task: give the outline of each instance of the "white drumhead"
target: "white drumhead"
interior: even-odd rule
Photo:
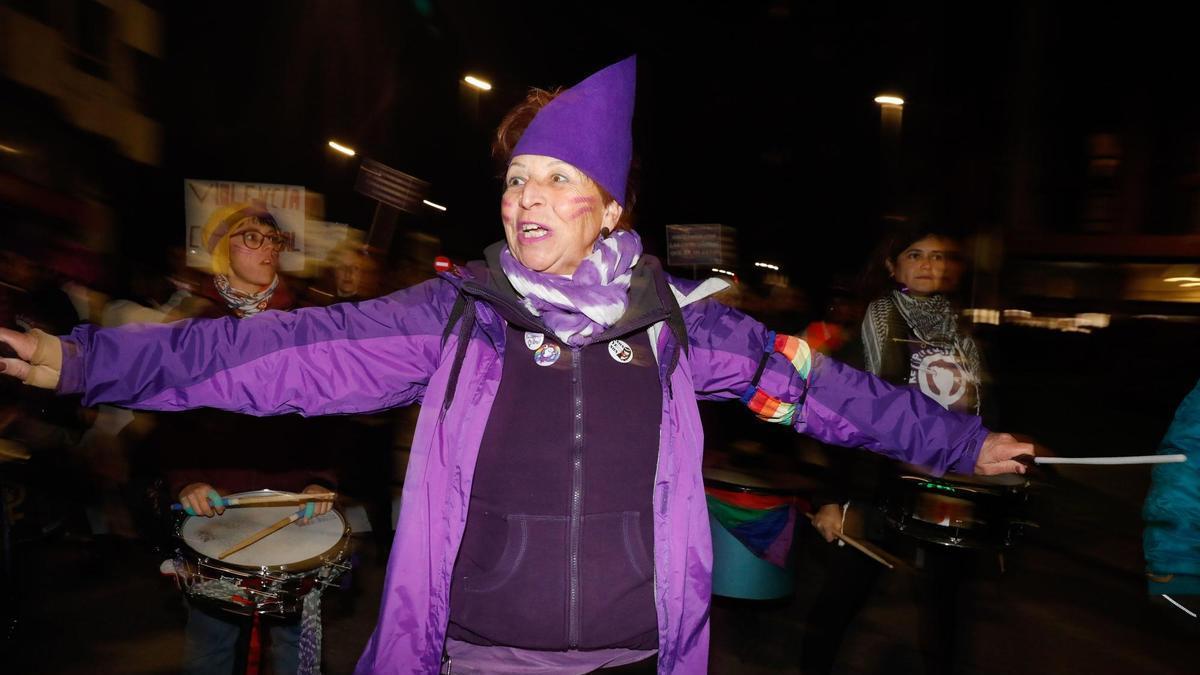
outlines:
[[[292,564],[319,557],[334,548],[345,535],[346,524],[338,511],[330,511],[304,526],[294,522],[224,559],[223,563],[251,567],[273,567]],[[302,505],[248,506],[226,508],[223,514],[209,518],[201,516],[189,516],[180,527],[180,536],[186,545],[201,555],[216,560],[217,556],[257,532],[296,512]],[[254,496],[272,494],[268,490],[227,496]]]

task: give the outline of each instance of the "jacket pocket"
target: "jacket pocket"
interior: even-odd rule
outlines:
[[[464,542],[451,595],[451,621],[481,642],[530,649],[565,649],[567,644],[566,606],[567,550],[567,517],[512,514],[504,518],[506,529],[502,551],[497,557],[493,549],[499,542]],[[483,562],[495,559],[494,564]]]
[[[652,533],[638,511],[622,511],[584,516],[580,561],[580,649],[613,647],[636,648],[654,648],[657,644],[657,619],[653,599],[653,576],[652,539]]]
[[[515,574],[525,557],[529,541],[529,518],[525,516],[508,516],[507,521],[507,536],[504,549],[499,559],[491,569],[466,576],[463,579],[465,591],[477,593],[490,593],[505,585]]]
[[[636,511],[627,511],[622,513],[622,536],[624,541],[627,558],[637,578],[645,580],[653,577],[653,562],[650,556],[640,528],[640,513]]]

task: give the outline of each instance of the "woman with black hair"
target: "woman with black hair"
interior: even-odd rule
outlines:
[[[979,415],[982,411],[980,350],[972,336],[959,324],[955,299],[965,270],[962,240],[948,231],[914,223],[895,231],[881,246],[867,277],[878,293],[865,312],[859,344],[850,343],[838,357],[859,365],[891,384],[912,386],[948,410]],[[966,564],[958,550],[923,545],[899,536],[886,522],[881,507],[887,487],[901,465],[875,454],[831,452],[828,486],[814,498],[814,526],[828,543],[840,536],[847,511],[853,501],[863,518],[866,537],[890,549],[911,547],[921,574],[919,638],[928,673],[953,672],[956,642],[962,642],[962,614],[956,609],[958,592]],[[830,673],[848,626],[870,599],[883,566],[853,550],[839,547],[832,552],[828,576],[807,618],[802,653],[804,673]]]

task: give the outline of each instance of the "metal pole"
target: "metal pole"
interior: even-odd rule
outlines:
[[[399,216],[399,210],[378,201],[367,237],[367,245],[383,252],[385,257],[391,246]]]

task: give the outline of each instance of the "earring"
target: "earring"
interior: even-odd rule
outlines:
[[[602,238],[607,238],[611,234],[611,230],[607,227],[602,227],[601,231],[600,232]]]

